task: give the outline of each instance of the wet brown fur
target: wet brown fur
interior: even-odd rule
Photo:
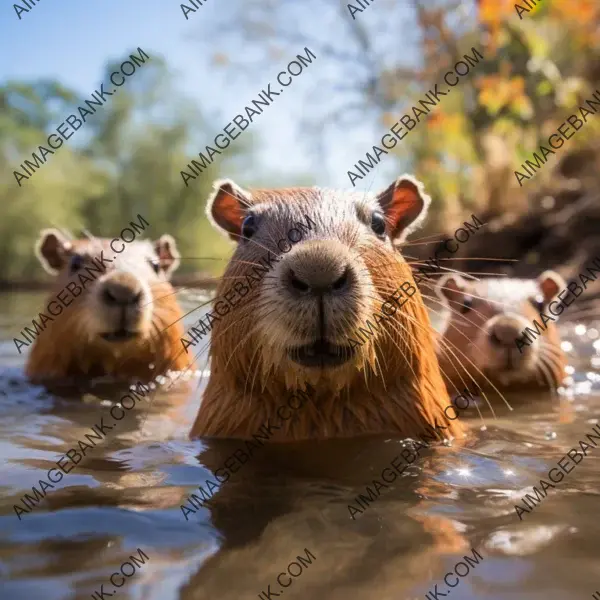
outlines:
[[[270,350],[270,340],[261,338],[255,326],[259,310],[277,310],[276,306],[265,307],[264,289],[276,289],[277,283],[271,271],[227,317],[214,324],[210,352],[212,369],[206,392],[192,431],[192,436],[212,436],[250,438],[265,424],[279,422],[275,411],[297,389],[304,389],[309,382],[315,393],[310,402],[291,420],[283,422],[280,429],[273,432],[273,441],[286,441],[356,436],[370,434],[393,434],[404,436],[427,434],[430,426],[443,425],[448,436],[460,436],[464,431],[458,421],[448,422],[442,410],[450,404],[436,358],[429,317],[419,291],[384,325],[385,331],[360,348],[358,356],[332,373],[314,369],[308,374],[282,362],[279,349]],[[376,291],[376,297],[361,298],[357,310],[344,312],[349,333],[364,325],[365,319],[380,311],[382,303],[405,281],[414,283],[410,268],[397,250],[384,245],[351,224],[330,222],[319,214],[320,190],[298,188],[266,191],[252,191],[252,198],[259,204],[278,205],[275,214],[282,217],[268,221],[269,250],[280,256],[274,242],[284,236],[286,228],[285,207],[293,207],[296,216],[307,214],[314,220],[321,239],[336,239],[349,246],[352,254],[363,259]],[[217,296],[221,297],[231,289],[234,282],[243,281],[248,271],[267,251],[256,244],[239,244],[218,287]],[[299,315],[287,315],[282,310],[281,319],[297,319]],[[319,240],[303,242],[313,244],[317,253]]]
[[[489,280],[470,282],[467,291],[473,298],[473,309],[466,314],[460,313],[460,302],[450,302],[450,309],[447,313],[438,342],[438,356],[449,390],[461,389],[466,385],[485,390],[496,388],[501,392],[541,390],[558,387],[564,376],[564,369],[567,364],[567,358],[561,348],[561,340],[558,328],[554,322],[548,322],[546,329],[538,339],[543,344],[549,360],[545,360],[544,367],[547,371],[546,376],[542,375],[539,361],[520,378],[508,382],[499,377],[498,372],[485,361],[485,353],[477,353],[484,360],[479,366],[469,353],[469,347],[481,332],[487,322],[505,307],[523,317],[529,327],[533,328],[533,320],[541,321],[539,314],[527,299],[517,298],[508,293],[501,305],[489,297]],[[523,284],[522,280],[514,280],[506,279],[507,290],[513,284],[517,287]]]
[[[36,338],[29,354],[26,369],[26,375],[35,381],[41,381],[81,376],[92,377],[109,375],[121,379],[137,379],[149,381],[168,370],[183,370],[190,365],[188,358],[181,350],[180,339],[184,333],[181,320],[183,316],[171,284],[167,281],[153,282],[150,287],[153,299],[152,325],[148,324],[149,336],[120,343],[116,347],[101,340],[89,339],[84,328],[86,295],[97,285],[101,275],[95,273],[96,281],[86,285],[86,291],[76,298],[66,295],[73,301],[70,305],[63,308],[63,312],[54,318]],[[66,284],[77,279],[70,278],[66,265],[56,278],[56,282],[43,307],[64,289]],[[75,252],[94,251],[91,240],[84,239],[71,241]],[[99,238],[96,243],[100,242],[106,250],[109,240]],[[106,252],[109,256],[115,252]]]

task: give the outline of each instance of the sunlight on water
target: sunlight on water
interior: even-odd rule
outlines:
[[[56,398],[26,382],[18,368],[4,367],[0,381],[1,398],[0,444],[3,460],[0,574],[4,579],[1,598],[26,598],[43,588],[45,598],[88,598],[138,547],[148,554],[154,575],[131,580],[121,597],[168,600],[177,597],[193,599],[252,597],[264,590],[279,591],[276,574],[307,549],[317,558],[285,596],[313,598],[423,598],[456,563],[475,549],[484,559],[461,584],[459,598],[586,598],[598,584],[597,560],[592,560],[597,543],[598,456],[592,451],[529,512],[518,515],[515,509],[557,462],[600,421],[600,326],[566,324],[563,346],[569,357],[566,381],[557,396],[511,398],[513,412],[498,410],[498,420],[487,419],[487,429],[473,414],[473,439],[465,446],[452,441],[424,451],[393,482],[373,488],[385,468],[410,446],[397,440],[291,445],[285,450],[266,450],[220,489],[211,502],[185,517],[180,507],[236,448],[235,442],[189,441],[187,437],[209,372],[203,363],[167,393],[160,392],[91,453],[28,513],[17,518],[13,506],[44,477],[51,466],[119,398],[103,392],[86,394],[85,402]],[[156,388],[167,388],[172,378],[159,377]]]

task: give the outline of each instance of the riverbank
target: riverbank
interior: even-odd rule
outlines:
[[[171,283],[175,287],[214,289],[218,282],[218,278],[205,272],[199,272],[195,273],[191,273],[175,274],[171,279]],[[52,289],[54,281],[51,277],[45,280],[33,280],[29,279],[19,280],[0,280],[0,293],[12,293],[18,291],[44,291]]]

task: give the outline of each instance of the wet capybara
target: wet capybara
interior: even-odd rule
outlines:
[[[246,191],[229,180],[217,182],[206,210],[213,225],[238,243],[217,290],[217,296],[236,298],[237,307],[213,324],[210,353],[211,375],[191,435],[249,438],[271,419],[283,421],[272,436],[273,441],[338,438],[372,434],[418,435],[427,433],[440,421],[445,423],[444,435],[458,437],[464,430],[458,420],[448,421],[443,410],[451,404],[439,369],[429,317],[408,265],[396,246],[425,219],[430,200],[420,183],[404,175],[378,194],[311,188],[300,188]],[[295,390],[305,390],[308,384],[315,393],[293,419],[283,419],[279,404]],[[270,266],[257,284],[247,273],[266,258]],[[367,327],[372,334],[366,341],[355,333]]]
[[[148,381],[169,370],[182,370],[190,365],[187,355],[181,352],[182,313],[169,277],[179,264],[179,256],[174,239],[168,234],[153,242],[136,240],[126,244],[122,241],[91,237],[83,239],[70,240],[55,228],[42,231],[36,246],[36,253],[43,267],[57,277],[44,311],[36,321],[42,321],[43,331],[38,331],[27,360],[26,373],[34,381],[56,380],[61,378],[113,376],[118,379],[136,379]],[[31,333],[22,337],[29,340]]]

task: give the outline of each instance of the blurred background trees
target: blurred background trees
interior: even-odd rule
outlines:
[[[506,0],[405,0],[378,0],[353,17],[342,0],[233,0],[219,12],[222,23],[198,21],[200,44],[212,55],[215,73],[262,82],[285,60],[308,46],[326,67],[301,81],[310,84],[303,115],[289,115],[301,123],[299,137],[316,153],[344,153],[346,140],[359,139],[365,151],[474,46],[486,57],[390,154],[377,168],[395,173],[411,171],[424,181],[434,203],[423,235],[451,231],[473,212],[509,235],[532,226],[525,219],[534,219],[544,231],[526,236],[522,246],[499,248],[500,255],[521,258],[540,254],[539,244],[564,224],[560,211],[580,198],[568,180],[579,179],[581,197],[598,186],[600,115],[596,115],[530,180],[520,187],[513,173],[581,103],[600,87],[600,3],[596,0],[544,0],[518,17],[514,2]],[[220,115],[205,115],[201,106],[178,95],[167,63],[156,59],[142,68],[34,176],[19,189],[12,172],[78,104],[77,94],[55,82],[5,82],[0,88],[0,259],[2,280],[34,279],[42,275],[30,250],[40,228],[57,226],[77,231],[84,227],[98,235],[113,236],[139,212],[151,223],[154,238],[167,231],[176,236],[184,258],[182,270],[219,272],[225,264],[220,260],[231,251],[226,241],[208,226],[203,207],[215,177],[243,175],[244,184],[257,183],[267,186],[315,183],[324,173],[298,174],[296,181],[282,181],[267,163],[257,161],[257,145],[249,131],[202,175],[185,188],[179,172],[227,120]],[[479,256],[491,256],[499,246],[490,239],[477,249]],[[538,258],[523,264],[555,266],[556,257]],[[575,243],[582,241],[576,230],[559,233]],[[599,225],[591,209],[580,217]],[[113,70],[108,64],[102,80]],[[366,124],[374,134],[364,136]],[[591,204],[600,206],[597,194]]]
[[[600,87],[600,3],[596,0],[546,0],[527,10],[527,4],[506,0],[378,0],[352,16],[346,0],[234,0],[235,10],[229,10],[217,28],[212,22],[201,35],[215,55],[215,64],[237,75],[262,73],[275,58],[295,53],[306,44],[328,65],[327,75],[314,83],[309,109],[303,116],[306,135],[331,137],[330,152],[344,152],[339,140],[355,136],[359,124],[371,123],[374,127],[373,143],[460,60],[475,45],[486,57],[448,96],[442,98],[439,106],[394,149],[397,167],[415,172],[433,197],[434,209],[426,226],[426,234],[458,225],[468,209],[487,214],[522,214],[528,210],[528,197],[553,171],[546,167],[521,189],[513,173],[584,98]],[[600,118],[595,118],[564,147],[565,154],[599,136]],[[226,48],[238,46],[241,39],[247,52],[231,57]],[[319,28],[302,16],[314,12]],[[526,8],[519,17],[515,4]]]
[[[239,159],[248,153],[248,136],[235,144],[186,188],[179,173],[208,138],[206,121],[199,108],[175,93],[172,77],[164,61],[155,58],[141,68],[65,143],[53,155],[49,155],[46,163],[19,187],[12,172],[41,144],[45,144],[49,133],[85,100],[56,82],[8,82],[0,87],[0,215],[0,279],[6,282],[44,279],[44,274],[33,254],[33,245],[41,228],[54,227],[70,230],[77,237],[84,227],[99,236],[114,237],[139,213],[151,224],[146,236],[154,239],[167,232],[175,234],[182,257],[182,271],[219,272],[223,266],[221,258],[228,255],[231,246],[208,223],[204,215],[205,202],[220,171],[231,172]],[[105,81],[118,66],[108,64],[100,80]]]

